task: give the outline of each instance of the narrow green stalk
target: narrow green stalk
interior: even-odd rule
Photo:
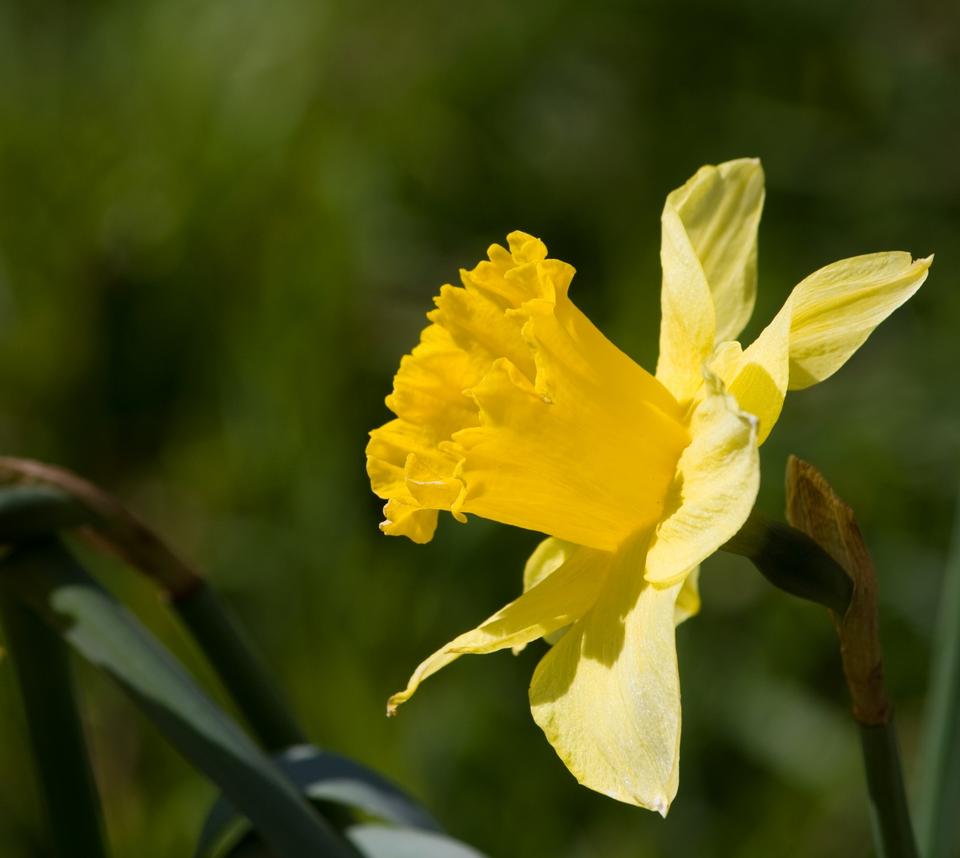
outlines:
[[[960,806],[960,505],[958,503],[950,553],[945,572],[930,678],[930,689],[925,723],[921,771],[918,827],[923,853],[927,858],[949,858],[956,853],[960,835],[960,821],[955,809]]]
[[[86,744],[78,712],[66,646],[58,636],[5,586],[0,586],[0,604],[8,649],[15,668],[25,711],[32,755],[42,793],[52,845],[58,858],[107,858],[107,850],[103,833],[101,807],[86,750]]]
[[[892,717],[887,723],[880,725],[859,725],[875,842],[880,846],[880,858],[918,858],[904,785],[894,721]]]
[[[741,531],[723,548],[747,557],[772,584],[787,592],[825,606],[832,611],[839,636],[840,650],[854,716],[860,733],[875,842],[880,858],[918,858],[905,790],[895,728],[884,684],[878,632],[874,570],[851,511],[834,495],[825,481],[815,486],[807,464],[792,461],[794,480],[788,479],[788,512],[795,527],[752,515]],[[801,480],[807,480],[805,493],[790,490]],[[849,570],[833,558],[842,557]],[[831,546],[831,554],[820,544]]]
[[[263,661],[252,648],[234,620],[217,598],[213,590],[204,582],[186,595],[173,601],[173,606],[190,631],[261,743],[270,751],[278,751],[299,744],[306,744],[307,740],[287,706],[278,687]]]

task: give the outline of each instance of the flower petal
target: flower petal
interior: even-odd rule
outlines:
[[[801,389],[828,378],[863,344],[876,327],[915,293],[926,279],[933,257],[913,261],[907,252],[885,252],[850,258],[828,265],[807,278],[794,289],[790,341],[790,389]]]
[[[764,199],[764,176],[758,159],[742,159],[700,169],[688,182],[668,195],[662,218],[661,258],[663,271],[661,336],[657,376],[681,402],[691,397],[701,384],[701,367],[716,343],[736,338],[752,314],[756,291],[757,232]]]
[[[701,367],[713,349],[715,336],[715,311],[706,278],[678,213],[668,197],[662,216],[661,262],[663,273],[661,292],[661,320],[656,378],[681,402],[690,401],[702,382]]]
[[[756,443],[756,421],[753,416],[740,410],[735,400],[724,392],[722,383],[713,374],[706,374],[703,399],[697,404],[691,418],[691,442],[681,455],[667,513],[657,526],[647,555],[645,578],[661,587],[682,581],[694,567],[715,551],[738,531],[751,512],[759,486],[759,456]]]
[[[642,574],[645,540],[630,543],[615,556],[605,587],[591,610],[540,661],[530,687],[531,714],[563,761],[581,784],[618,800],[653,809],[664,815],[677,791],[680,732],[680,694],[674,637],[674,604],[681,585],[660,589],[643,581]]]
[[[527,592],[566,563],[574,552],[588,552],[592,550],[552,537],[548,537],[539,543],[526,562],[523,574],[523,591]],[[551,645],[555,644],[566,632],[570,626],[565,626],[543,636],[544,640]],[[513,645],[512,650],[515,656],[526,647],[526,642]]]
[[[796,286],[779,313],[750,346],[738,356],[730,343],[722,345],[710,366],[727,382],[729,390],[743,409],[757,416],[760,422],[758,442],[765,440],[779,416],[787,389],[801,389],[827,378],[840,368],[865,341],[877,326],[916,292],[927,277],[932,258],[913,260],[906,252],[885,252],[845,259],[818,270]]]
[[[576,621],[591,608],[604,583],[612,555],[572,546],[566,551],[564,562],[536,585],[474,629],[459,636],[429,657],[416,668],[405,690],[393,695],[388,702],[388,714],[394,714],[396,708],[415,693],[421,682],[464,654],[483,654],[510,647],[520,646]]]
[[[698,566],[692,569],[684,579],[683,584],[677,596],[674,614],[674,623],[678,625],[699,613],[701,606],[701,599],[699,591],[699,585],[700,567]]]
[[[727,383],[729,392],[743,409],[758,419],[757,444],[762,444],[770,434],[780,415],[789,382],[789,358],[790,326],[792,314],[792,298],[788,298],[787,303],[773,320],[747,349],[741,352],[739,344],[732,343],[727,355],[723,355],[723,345],[718,350],[721,359],[710,364]]]

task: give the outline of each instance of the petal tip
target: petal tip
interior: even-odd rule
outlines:
[[[665,795],[657,797],[651,802],[650,809],[657,812],[661,817],[665,819],[669,811],[670,804]]]
[[[392,695],[388,700],[386,706],[386,716],[389,718],[395,717],[397,714],[399,706],[408,699],[409,695],[404,692],[399,692]]]

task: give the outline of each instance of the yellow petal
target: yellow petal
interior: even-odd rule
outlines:
[[[933,257],[913,261],[908,252],[887,252],[860,256],[840,261],[819,270],[799,284],[794,291],[790,337],[790,389],[800,389],[830,377],[861,346],[876,327],[915,293],[926,279]]]
[[[782,310],[749,347],[741,353],[737,343],[730,353],[727,367],[719,368],[714,364],[710,365],[728,382],[728,390],[744,410],[754,415],[758,421],[757,444],[762,444],[770,434],[780,415],[789,382],[789,358],[790,326],[792,314],[792,297]]]
[[[696,566],[685,578],[677,597],[674,614],[674,623],[678,625],[699,613],[701,606],[701,599],[699,591],[699,581],[700,567]]]
[[[666,514],[656,528],[647,556],[645,577],[660,587],[682,581],[694,567],[715,551],[739,530],[752,509],[759,486],[759,456],[756,443],[756,419],[740,410],[732,397],[725,394],[722,384],[715,376],[707,375],[703,399],[696,406],[691,418],[691,442],[680,458]]]
[[[904,251],[872,254],[839,261],[820,269],[796,286],[781,310],[752,345],[738,355],[734,343],[720,346],[710,365],[727,383],[729,390],[743,409],[757,416],[759,423],[758,443],[765,440],[779,416],[787,389],[801,389],[829,377],[859,348],[878,325],[917,291],[927,276],[933,257],[914,261]]]
[[[552,537],[548,537],[540,543],[528,559],[525,565],[523,575],[523,592],[531,589],[562,566],[574,552],[587,552],[591,550]],[[552,645],[563,636],[570,626],[565,626],[543,636],[545,641]],[[520,643],[512,647],[513,654],[517,654],[525,648],[526,643]]]
[[[538,545],[526,562],[523,577],[523,588],[525,593],[561,566],[573,551],[586,552],[591,550],[549,537]],[[674,622],[678,625],[699,613],[701,606],[701,599],[699,591],[699,582],[700,566],[693,568],[685,578],[676,599]],[[553,646],[569,629],[569,625],[543,636],[545,642]],[[516,655],[525,648],[526,644],[519,644],[511,648]]]
[[[661,337],[657,376],[680,401],[691,398],[702,382],[701,368],[716,343],[736,338],[751,316],[756,292],[757,232],[764,199],[764,179],[761,165],[757,159],[742,159],[700,169],[686,184],[669,194],[663,211],[661,257],[663,269]]]
[[[539,543],[525,564],[523,575],[523,592],[530,590],[563,565],[578,548],[573,544],[552,537],[548,537]]]
[[[680,694],[674,638],[674,604],[681,585],[660,589],[644,582],[642,575],[644,542],[631,541],[614,559],[606,584],[593,608],[557,643],[538,665],[529,690],[533,717],[567,767],[581,784],[615,799],[659,811],[664,816],[677,791],[680,732]]]
[[[702,382],[701,368],[713,349],[715,336],[715,313],[709,288],[699,260],[686,232],[679,214],[668,198],[662,217],[661,262],[663,273],[661,292],[661,322],[656,376],[680,403],[690,400]]]
[[[465,654],[483,654],[510,647],[521,646],[575,621],[590,609],[603,585],[612,555],[571,547],[566,553],[564,562],[537,584],[476,628],[457,637],[421,663],[414,672],[405,690],[393,695],[388,702],[388,714],[393,714],[398,706],[410,698],[425,679]]]

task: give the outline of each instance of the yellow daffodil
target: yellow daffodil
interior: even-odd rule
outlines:
[[[786,390],[804,388],[833,375],[879,324],[921,286],[931,263],[902,252],[875,253],[834,262],[799,282],[776,317],[746,350],[735,339],[750,318],[755,296],[758,227],[764,196],[763,172],[758,160],[744,159],[704,168],[668,197],[662,215],[662,316],[657,374],[647,373],[607,339],[567,297],[574,268],[549,257],[542,241],[517,231],[508,236],[509,249],[493,245],[488,260],[461,274],[462,286],[443,285],[419,344],[402,360],[387,404],[397,418],[370,433],[368,471],[374,492],[386,501],[382,532],[428,542],[442,509],[464,522],[468,513],[547,534],[526,564],[523,595],[428,658],[416,669],[406,689],[389,699],[391,713],[429,676],[464,654],[518,648],[541,636],[554,644],[534,672],[529,692],[533,716],[561,758],[581,783],[608,796],[666,814],[678,786],[680,699],[674,626],[698,611],[697,567],[740,529],[753,507],[759,483],[758,448],[778,420]]]

